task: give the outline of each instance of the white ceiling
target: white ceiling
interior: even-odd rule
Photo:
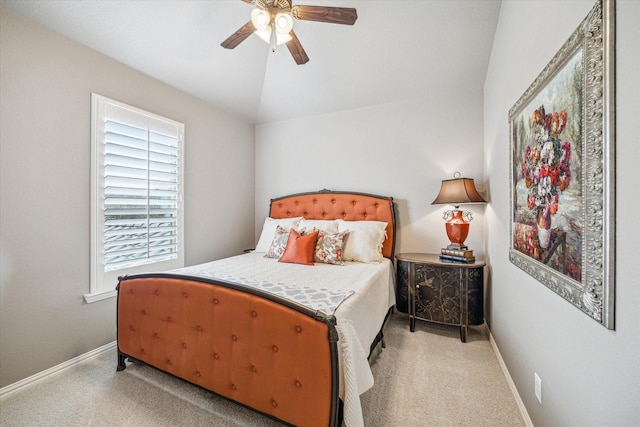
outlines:
[[[157,79],[254,123],[262,123],[364,107],[420,97],[428,98],[430,93],[451,90],[480,90],[483,85],[500,8],[501,0],[450,0],[382,1],[346,0],[340,1],[294,0],[294,4],[355,7],[359,18],[353,26],[302,21],[294,21],[294,30],[311,60],[305,65],[296,65],[285,45],[280,47],[273,54],[266,43],[254,34],[233,50],[224,49],[219,44],[248,21],[252,6],[239,0],[194,1],[14,0],[0,0],[0,4]]]

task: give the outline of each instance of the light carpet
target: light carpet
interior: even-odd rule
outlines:
[[[409,331],[407,315],[395,312],[385,330],[386,347],[372,366],[376,385],[361,396],[366,427],[401,426],[525,426],[523,420],[490,344],[486,326],[470,328],[466,343],[460,342],[457,328],[417,322],[415,333]],[[230,426],[282,426],[280,423],[183,381],[142,364],[129,364],[125,371],[116,372],[116,351],[112,350],[44,380],[8,395],[0,401],[0,426]]]

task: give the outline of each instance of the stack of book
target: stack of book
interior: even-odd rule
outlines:
[[[451,245],[447,245],[447,247],[441,249],[440,259],[443,261],[453,262],[470,263],[475,263],[475,257],[472,250],[468,249],[468,246]]]

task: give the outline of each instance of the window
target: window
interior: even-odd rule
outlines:
[[[156,271],[182,267],[184,262],[183,237],[183,190],[182,177],[184,124],[108,99],[92,93],[92,211],[91,284],[90,293],[84,296],[87,302],[93,302],[116,295],[117,276],[152,270]]]

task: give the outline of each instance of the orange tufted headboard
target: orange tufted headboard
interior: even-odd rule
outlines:
[[[348,221],[370,220],[387,222],[387,238],[383,244],[383,255],[392,260],[395,248],[395,206],[392,197],[379,196],[365,193],[322,190],[317,192],[300,193],[273,199],[271,200],[269,217],[276,218],[298,217],[302,216],[306,219],[324,220],[341,219]]]

